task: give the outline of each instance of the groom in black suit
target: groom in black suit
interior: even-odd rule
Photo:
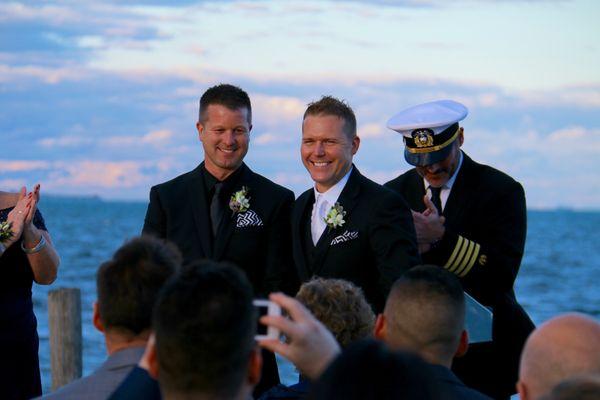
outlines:
[[[360,140],[356,133],[356,120],[352,109],[345,103],[333,97],[326,96],[316,102],[311,103],[304,114],[302,132],[301,156],[304,164],[316,185],[297,198],[292,214],[293,257],[301,282],[316,276],[347,279],[362,288],[368,301],[376,312],[380,312],[393,282],[406,270],[420,262],[410,209],[399,195],[364,177],[352,163],[353,156],[359,148]]]
[[[173,241],[182,252],[185,264],[201,259],[231,262],[244,270],[253,286],[256,297],[265,297],[272,291],[289,291],[294,288],[289,221],[294,196],[292,192],[251,171],[242,161],[248,150],[249,136],[252,126],[252,113],[250,100],[246,92],[236,86],[221,84],[208,89],[200,98],[199,119],[196,126],[204,151],[204,161],[196,168],[167,182],[152,187],[143,230],[143,234],[150,234]]]

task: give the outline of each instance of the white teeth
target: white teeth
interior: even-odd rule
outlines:
[[[232,149],[222,149],[220,148],[221,151],[227,153],[231,153],[235,151]]]
[[[329,164],[326,162],[313,162],[313,165],[317,167],[323,167]]]

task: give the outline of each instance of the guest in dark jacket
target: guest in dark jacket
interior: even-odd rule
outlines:
[[[383,313],[378,316],[374,335],[386,343],[393,349],[415,352],[432,365],[432,375],[440,386],[442,399],[451,400],[484,400],[488,397],[464,385],[450,369],[454,357],[464,355],[468,347],[468,335],[465,329],[465,303],[464,294],[459,280],[452,274],[436,266],[428,265],[413,268],[405,274],[393,285]]]

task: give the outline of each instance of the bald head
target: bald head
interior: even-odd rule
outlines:
[[[524,347],[521,358],[518,387],[521,399],[534,400],[551,391],[554,386],[566,379],[573,376],[586,373],[600,373],[600,323],[592,318],[579,313],[569,313],[551,319],[538,327],[529,337]]]
[[[395,282],[388,297],[384,311],[385,325],[385,334],[381,337],[392,349],[408,349],[418,353],[429,362],[449,366],[456,352],[464,330],[465,316],[465,304],[464,295],[461,284],[454,275],[437,266],[425,265],[411,269]]]

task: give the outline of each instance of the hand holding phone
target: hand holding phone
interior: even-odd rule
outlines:
[[[267,339],[279,339],[279,329],[272,326],[265,325],[260,322],[260,318],[267,315],[270,316],[281,316],[281,307],[277,304],[271,301],[264,299],[256,299],[252,302],[258,312],[257,323],[257,332],[255,338],[257,341]]]

